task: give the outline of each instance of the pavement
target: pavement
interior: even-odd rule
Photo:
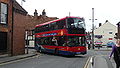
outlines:
[[[21,55],[13,56],[9,56],[8,54],[0,55],[0,64],[6,63],[9,62],[18,60],[27,58],[32,57],[37,55],[37,52],[34,50],[29,50],[28,54]]]
[[[115,63],[114,63],[108,64],[110,63],[107,63],[112,61],[105,58],[102,56],[96,56],[95,55],[94,60],[93,68],[114,68],[113,65],[115,65]],[[111,64],[112,66],[110,66]]]
[[[113,59],[114,58],[109,59],[108,56],[104,55],[95,55],[91,57],[90,58],[88,64],[86,68],[116,68],[115,65],[116,65]],[[111,51],[112,48],[104,48],[98,49],[96,48],[93,50],[98,51],[96,50],[103,51]]]
[[[91,57],[91,59],[90,59],[88,64],[86,68],[115,68],[115,64],[116,65],[113,59],[110,60],[105,58],[106,57],[100,56],[93,56],[95,57]]]

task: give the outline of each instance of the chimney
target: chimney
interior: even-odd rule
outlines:
[[[107,19],[105,22],[109,22]]]
[[[99,23],[99,28],[102,24],[103,23]]]
[[[35,8],[34,16],[38,16],[37,10]]]
[[[45,8],[42,12],[42,16],[46,16]]]

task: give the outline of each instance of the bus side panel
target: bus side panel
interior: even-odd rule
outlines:
[[[75,47],[61,46],[54,46],[42,45],[41,49],[42,49],[43,52],[54,53],[55,53],[55,49],[59,50],[58,51],[58,54],[65,55],[71,55],[82,54],[86,54],[86,47],[83,46]]]
[[[79,52],[86,51],[86,47],[84,46],[78,46],[76,47],[71,47],[70,46],[69,51],[75,52]]]
[[[67,46],[59,46],[58,49],[59,50],[59,54],[64,55],[75,55],[68,51],[69,47]]]
[[[86,54],[87,52],[87,50],[85,46],[80,46],[76,47],[71,47],[70,46],[69,51],[76,53],[74,54]]]
[[[59,54],[66,55],[71,55],[82,54],[86,54],[87,50],[86,51],[86,47],[82,46],[74,47],[63,46],[59,46]]]
[[[41,48],[43,52],[46,52],[55,54],[55,49],[59,50],[58,51],[58,54],[63,55],[75,55],[75,53],[68,51],[69,47],[65,46],[54,46],[42,45],[42,48]]]
[[[54,53],[56,48],[58,47],[56,46],[52,46],[46,45],[42,45],[41,48],[42,51],[50,53]]]

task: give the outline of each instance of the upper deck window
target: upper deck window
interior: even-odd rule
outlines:
[[[7,4],[3,3],[1,3],[0,6],[1,6],[0,8],[1,10],[0,11],[0,15],[1,19],[0,17],[0,23],[3,24],[7,24],[7,17],[8,13],[7,10],[8,12],[7,6],[8,8]]]
[[[66,25],[65,19],[63,20],[62,20],[50,23],[50,24],[43,25],[35,28],[35,33],[43,32],[55,30],[64,29]]]
[[[68,24],[68,28],[85,28],[85,24],[83,20],[82,19],[74,18],[68,18],[68,22],[67,20]]]

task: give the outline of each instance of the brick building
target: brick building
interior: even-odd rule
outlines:
[[[24,42],[24,33],[23,31],[25,26],[21,24],[26,23],[23,21],[26,21],[25,18],[27,14],[27,11],[22,8],[15,0],[0,0],[0,11],[1,9],[0,14],[1,15],[0,18],[1,16],[0,21],[0,44],[1,42],[0,47],[0,54],[2,54],[6,53],[12,55],[24,54],[24,48],[25,50],[24,43],[21,42]]]
[[[12,18],[11,20],[12,14],[12,12],[6,12],[13,9],[11,8],[12,6],[12,2],[11,2],[7,0],[0,0],[0,52],[3,52],[1,53],[6,52],[7,52],[8,48],[7,43],[8,45],[8,40],[7,42],[8,38],[8,32],[11,31],[7,29],[9,28],[8,25],[9,25],[8,22],[12,23]],[[8,6],[9,4],[9,8],[8,10]],[[8,16],[9,13],[9,18]],[[4,16],[7,15],[6,17]],[[4,9],[3,10],[3,8],[4,8]],[[4,11],[5,11],[5,12],[4,13]],[[3,12],[3,13],[2,14],[2,12]],[[9,38],[10,38],[10,37],[9,36]]]
[[[31,30],[35,28],[33,27],[37,24],[46,22],[52,20],[57,19],[55,18],[47,17],[45,11],[45,9],[42,13],[42,15],[38,16],[37,15],[35,12],[34,15],[35,16],[27,15],[27,11],[20,6],[16,0],[0,0],[0,18],[1,16],[0,21],[0,54],[6,54],[6,53],[10,55],[15,55],[24,54],[25,52],[25,30]]]
[[[36,25],[47,22],[52,20],[59,19],[56,17],[50,17],[46,16],[45,8],[42,12],[42,14],[38,15],[38,13],[36,9],[35,8],[34,16],[30,15],[28,15],[26,16],[27,22],[25,25],[26,26],[25,29],[29,30],[33,30],[35,28],[35,24]]]

